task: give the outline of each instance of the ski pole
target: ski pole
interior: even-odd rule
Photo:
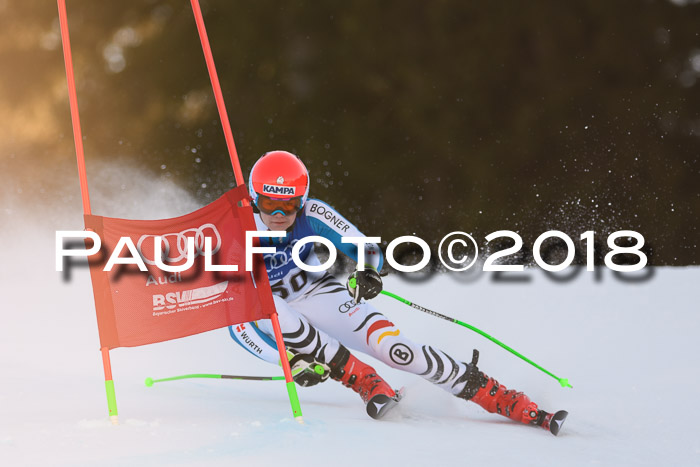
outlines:
[[[261,381],[285,380],[285,376],[254,376],[232,375],[208,374],[188,374],[159,379],[154,379],[150,377],[146,378],[145,383],[147,387],[152,387],[154,383],[186,379],[202,378],[203,379],[231,379],[238,380]],[[320,365],[317,364],[309,368],[314,372],[320,375],[324,375],[325,369]],[[295,376],[305,370],[301,368],[291,373]]]
[[[477,328],[469,324],[423,307],[392,293],[382,289],[381,293],[397,300],[418,310],[426,313],[446,320],[465,327],[481,335],[507,350],[558,381],[562,387],[568,387],[573,388],[568,379],[560,378],[500,341]]]
[[[154,383],[186,379],[199,378],[222,379],[248,380],[259,381],[284,380],[285,376],[251,376],[231,375],[209,374],[188,374],[159,379],[154,379],[150,377],[146,378],[145,383],[147,387],[152,387]]]

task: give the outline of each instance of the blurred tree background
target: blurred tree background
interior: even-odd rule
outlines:
[[[480,240],[493,230],[517,230],[531,246],[538,234],[550,229],[564,230],[576,241],[588,229],[603,234],[622,229],[638,230],[646,237],[654,264],[699,264],[700,201],[700,5],[693,1],[663,0],[491,2],[483,1],[254,1],[201,0],[201,4],[244,174],[263,152],[280,148],[300,154],[312,174],[312,196],[328,201],[366,233],[388,240],[411,233],[433,242],[455,229],[470,232]],[[205,205],[235,184],[190,5],[186,0],[67,1],[88,172],[97,160],[114,160],[177,182]],[[51,172],[59,160],[75,160],[56,4],[47,0],[15,2],[0,0],[0,165],[6,190],[21,191],[47,203],[62,183],[77,183],[77,177],[59,181]]]

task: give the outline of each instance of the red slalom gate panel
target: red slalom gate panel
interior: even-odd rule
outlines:
[[[269,317],[275,310],[266,271],[260,255],[254,255],[256,262],[253,273],[245,271],[245,230],[255,230],[251,207],[238,207],[239,202],[246,197],[246,186],[241,186],[229,191],[216,201],[194,212],[177,218],[158,220],[128,220],[89,215],[84,216],[86,227],[96,232],[102,240],[101,254],[90,262],[90,268],[101,344],[102,348],[132,347],[175,339],[227,326]],[[122,237],[129,237],[138,250],[149,271],[140,271],[137,265],[114,264],[111,271],[104,271],[104,266]],[[162,237],[165,265],[180,266],[186,263],[187,238],[194,238],[194,265],[185,271],[177,273],[163,271],[155,265],[154,236]],[[204,237],[212,238],[213,265],[238,265],[238,272],[205,271]],[[123,247],[121,257],[130,257],[129,249]]]

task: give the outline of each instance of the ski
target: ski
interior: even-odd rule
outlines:
[[[395,395],[391,397],[384,394],[380,394],[376,395],[369,400],[366,405],[367,414],[374,419],[380,419],[383,417],[397,405],[404,395],[405,387],[395,391]]]
[[[551,418],[549,419],[548,424],[549,430],[553,435],[557,436],[562,427],[564,422],[568,416],[568,412],[564,410],[560,410],[553,414]]]

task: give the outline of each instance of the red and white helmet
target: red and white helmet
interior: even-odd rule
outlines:
[[[265,153],[254,165],[249,175],[249,192],[256,205],[260,207],[258,202],[261,196],[267,198],[275,200],[290,200],[299,199],[298,209],[302,208],[308,198],[309,188],[309,174],[303,162],[294,154],[278,150]]]

